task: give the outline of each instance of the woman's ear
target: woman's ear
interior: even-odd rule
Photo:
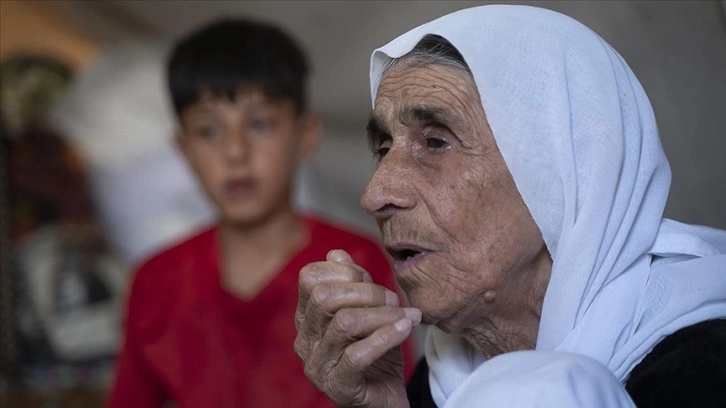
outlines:
[[[323,127],[322,122],[318,116],[312,113],[303,113],[300,119],[300,126],[298,156],[298,161],[303,163],[313,158],[323,131]]]

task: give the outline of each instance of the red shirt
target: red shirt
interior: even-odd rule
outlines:
[[[304,217],[310,238],[306,247],[296,254],[255,298],[248,301],[241,300],[221,289],[216,228],[211,228],[192,238],[157,255],[140,267],[134,278],[127,310],[125,343],[117,363],[117,378],[109,407],[159,408],[168,400],[175,401],[178,407],[257,407],[274,408],[333,407],[332,403],[305,377],[302,362],[294,352],[293,345],[296,334],[294,319],[298,297],[298,271],[309,262],[324,260],[328,251],[335,248],[345,249],[355,261],[369,272],[376,283],[396,291],[394,278],[388,261],[377,244],[358,235],[309,217]],[[409,346],[404,345],[407,379],[413,362]]]

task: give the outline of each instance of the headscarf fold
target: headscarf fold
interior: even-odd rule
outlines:
[[[624,382],[632,369],[661,339],[677,330],[705,320],[726,317],[726,233],[712,228],[686,225],[662,218],[670,184],[670,168],[661,146],[653,111],[643,88],[622,57],[599,36],[575,20],[556,12],[527,6],[489,5],[458,11],[418,27],[373,52],[371,59],[371,92],[373,102],[387,62],[407,54],[427,33],[442,36],[455,46],[471,69],[491,130],[520,193],[539,228],[554,262],[543,306],[536,349],[587,356],[608,368],[617,380]],[[433,328],[427,341],[426,354],[431,370],[432,393],[440,407],[465,382],[451,379],[486,370],[489,363],[460,350],[470,346]]]

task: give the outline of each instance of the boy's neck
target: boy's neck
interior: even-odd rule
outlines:
[[[225,290],[241,299],[251,299],[269,283],[289,259],[291,255],[305,245],[308,239],[308,232],[299,216],[290,210],[274,216],[259,225],[251,226],[247,225],[243,226],[222,222],[219,229],[220,283]]]

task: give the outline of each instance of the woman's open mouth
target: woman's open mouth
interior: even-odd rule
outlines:
[[[415,245],[403,244],[397,244],[393,245],[387,245],[385,248],[386,252],[394,259],[394,267],[397,271],[401,268],[410,266],[415,263],[416,263],[421,259],[429,252],[428,250]]]

